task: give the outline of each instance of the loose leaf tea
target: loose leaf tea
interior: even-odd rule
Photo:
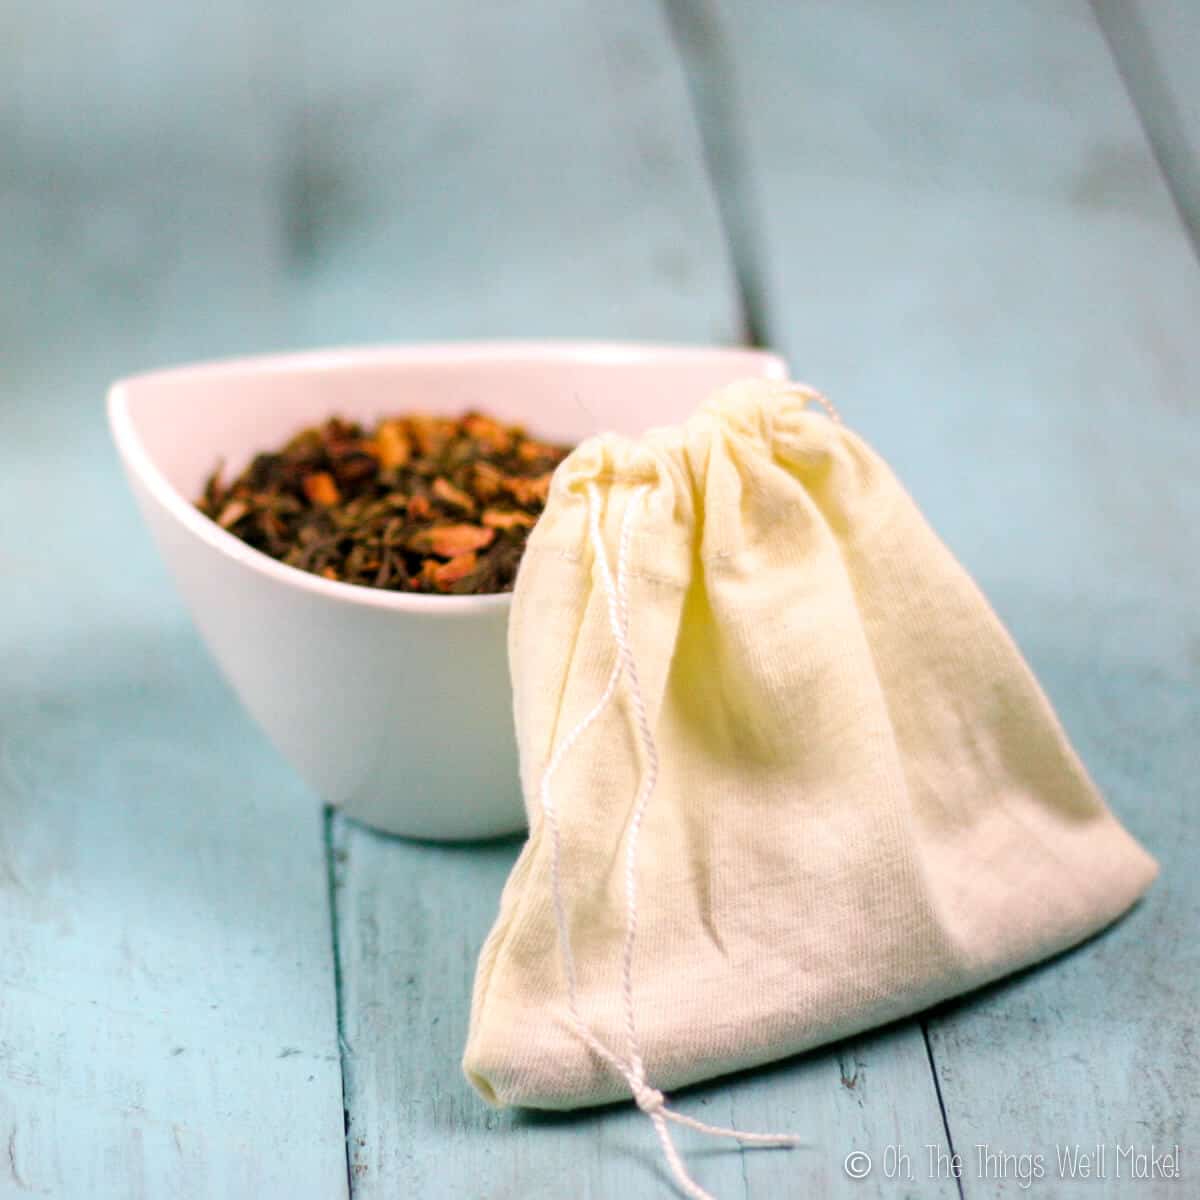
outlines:
[[[297,434],[279,451],[258,454],[242,474],[226,486],[219,466],[209,478],[197,507],[221,526],[255,548],[283,562],[330,579],[396,591],[468,594],[511,591],[528,534],[546,502],[551,474],[570,449],[532,439],[521,429],[472,411],[458,420],[419,414],[383,419],[372,429],[336,417]]]

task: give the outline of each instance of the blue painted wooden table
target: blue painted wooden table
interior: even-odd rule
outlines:
[[[810,1148],[764,1155],[686,1143],[697,1176],[719,1197],[1196,1195],[1199,862],[1194,803],[1200,724],[1200,408],[1200,271],[1167,188],[1192,212],[1188,169],[1162,176],[1096,16],[1082,1],[975,7],[953,3],[565,2],[293,5],[225,0],[191,8],[122,0],[101,9],[69,1],[0,14],[0,1144],[0,1197],[632,1197],[670,1194],[650,1131],[631,1105],[562,1118],[488,1111],[458,1072],[475,957],[519,844],[435,848],[382,837],[322,810],[242,715],[201,648],[136,519],[103,430],[102,395],[109,378],[161,362],[290,346],[477,335],[585,335],[774,344],[886,455],[1008,622],[1117,813],[1162,861],[1162,879],[1126,921],[1073,953],[920,1018],[682,1096],[684,1110],[716,1122],[802,1131]],[[1180,1147],[1183,1182],[1079,1179],[1061,1178],[1056,1146]],[[1129,13],[1100,5],[1114,47],[1129,45]],[[1023,1155],[1043,1155],[1044,1177],[1022,1187]],[[846,1176],[851,1150],[872,1156],[866,1179]]]

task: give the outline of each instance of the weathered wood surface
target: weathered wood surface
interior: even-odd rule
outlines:
[[[295,31],[304,105],[292,131],[287,168],[293,204],[288,245],[300,275],[298,329],[320,343],[375,337],[617,336],[723,342],[739,337],[741,320],[722,239],[679,73],[652,0],[613,5],[531,0],[516,6],[409,0],[399,14],[378,0],[354,0],[335,6],[311,6]]]
[[[1046,1155],[1045,1195],[1134,1194],[1112,1174],[1114,1143],[1190,1147],[1200,1106],[1194,1042],[1200,995],[1198,840],[1194,820],[1200,631],[1195,599],[1200,589],[1200,489],[1194,461],[1200,430],[1200,272],[1100,33],[1086,5],[1022,4],[980,15],[968,5],[774,5],[728,6],[753,182],[759,199],[769,332],[801,374],[826,389],[853,423],[891,460],[937,527],[983,585],[1023,646],[1114,809],[1161,860],[1164,874],[1142,905],[1108,934],[1056,962],[948,1008],[927,1021],[931,1048],[967,1197],[1021,1194],[1015,1181],[977,1163],[975,1147]],[[1108,1143],[1108,1182],[1058,1180],[1054,1145]],[[1138,1183],[1138,1195],[1178,1195],[1178,1183]]]
[[[476,957],[495,913],[499,892],[519,848],[515,841],[482,848],[414,845],[339,821],[337,834],[339,947],[351,1173],[355,1197],[390,1197],[398,1187],[415,1195],[544,1198],[571,1196],[602,1198],[668,1194],[669,1178],[648,1120],[630,1104],[566,1116],[492,1111],[469,1088],[459,1069]],[[721,1197],[831,1194],[845,1182],[841,1164],[852,1147],[881,1155],[887,1144],[945,1144],[922,1037],[890,1030],[775,1067],[689,1090],[678,1097],[680,1109],[703,1120],[751,1129],[798,1129],[813,1147],[789,1152],[743,1152],[684,1133],[679,1140],[703,1185]],[[881,1180],[855,1185],[864,1196],[898,1194]],[[950,1181],[921,1195],[955,1195]]]
[[[738,254],[727,249],[664,17],[653,4],[406,5],[402,13],[371,0],[325,9],[222,0],[197,8],[121,0],[114,6],[9,6],[0,11],[0,764],[0,1140],[0,1196],[339,1196],[419,1195],[628,1197],[670,1194],[646,1119],[628,1106],[562,1119],[491,1113],[457,1069],[476,954],[516,848],[407,845],[321,814],[218,682],[154,560],[108,449],[100,401],[110,377],[160,361],[294,345],[439,336],[568,334],[737,341],[748,324],[730,264],[737,258],[755,319],[891,460],[1014,629],[1116,810],[1163,860],[1164,878],[1130,919],[1083,950],[932,1017],[682,1096],[687,1112],[752,1128],[797,1128],[815,1149],[748,1154],[682,1138],[698,1177],[721,1197],[955,1195],[953,1181],[927,1179],[925,1146],[947,1144],[930,1051],[955,1148],[1037,1152],[1062,1141],[1181,1142],[1196,1131],[1197,845],[1188,805],[1199,730],[1195,447],[1200,276],[1091,13],[1081,4],[1010,6],[980,14],[952,4],[671,5],[720,94],[705,118],[727,111],[730,61],[742,108],[711,161],[750,176],[722,180]],[[966,1156],[966,1195],[1021,1194],[1013,1181],[981,1180]],[[913,1182],[882,1177],[887,1146],[912,1153]],[[856,1147],[876,1157],[869,1181],[845,1180],[841,1162]]]
[[[104,428],[104,389],[113,375],[168,358],[244,349],[281,340],[271,299],[280,285],[268,208],[271,176],[254,155],[255,139],[269,136],[250,101],[247,30],[240,9],[219,3],[187,21],[174,7],[123,4],[102,13],[87,6],[5,6],[0,19],[0,739],[0,1196],[82,1198],[279,1196],[323,1200],[348,1195],[327,874],[320,808],[246,721],[200,648],[133,509]]]

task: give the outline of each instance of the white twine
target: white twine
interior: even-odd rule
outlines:
[[[841,425],[843,423],[840,413],[830,400],[817,390],[805,384],[793,384],[785,390],[784,394],[800,399],[806,402],[814,401],[821,406],[830,419],[836,424]]]
[[[693,1180],[671,1138],[667,1121],[713,1136],[730,1138],[755,1147],[793,1146],[799,1141],[794,1135],[749,1133],[701,1122],[670,1109],[662,1092],[648,1083],[636,1028],[632,979],[638,917],[637,873],[639,837],[644,815],[656,784],[659,767],[658,753],[646,710],[629,636],[628,559],[634,517],[648,488],[640,487],[631,495],[622,519],[615,581],[610,568],[600,524],[600,500],[595,484],[588,484],[588,516],[590,537],[607,600],[610,627],[618,652],[601,698],[558,746],[541,780],[540,800],[551,839],[551,882],[559,945],[567,986],[569,1011],[574,1031],[599,1058],[625,1079],[638,1106],[651,1118],[670,1170],[681,1191],[694,1200],[715,1200]],[[627,676],[632,709],[645,760],[643,775],[628,826],[625,867],[626,927],[621,962],[621,979],[628,1053],[624,1059],[602,1043],[579,1014],[576,975],[561,881],[561,836],[551,790],[552,779],[566,756],[613,700],[622,675]]]

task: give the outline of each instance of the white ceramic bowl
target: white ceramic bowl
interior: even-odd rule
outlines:
[[[199,513],[191,504],[219,459],[235,474],[260,450],[274,448],[299,429],[336,414],[365,421],[407,410],[456,415],[471,407],[525,427],[542,438],[571,443],[607,429],[630,434],[683,419],[717,386],[743,376],[785,377],[781,359],[757,351],[592,343],[464,343],[308,353],[183,367],[125,379],[112,386],[108,401],[111,430],[142,512],[204,638],[242,701],[284,755],[324,800],[381,829],[409,836],[442,839],[481,838],[516,831],[526,823],[518,776],[506,651],[507,595],[464,597],[398,594],[334,582],[288,567],[251,548]]]

